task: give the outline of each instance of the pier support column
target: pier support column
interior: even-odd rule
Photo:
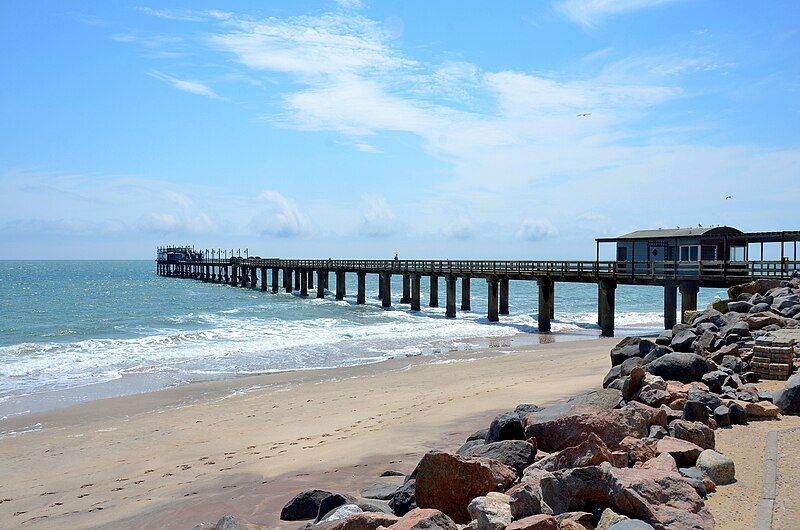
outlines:
[[[223,268],[224,272],[224,278],[223,280],[225,284],[229,284],[230,282],[230,277],[229,268],[228,266],[224,266]]]
[[[258,271],[257,267],[253,266],[252,268],[251,266],[251,280],[250,287],[254,289],[258,288]]]
[[[335,271],[336,279],[336,300],[343,300],[346,295],[346,277],[344,271]]]
[[[324,272],[320,270],[321,271],[317,271],[317,293],[316,297],[322,300],[325,296],[325,290],[324,286],[323,277]]]
[[[392,276],[390,272],[381,272],[379,275],[380,288],[381,292],[381,304],[383,308],[387,308],[391,307],[392,303],[391,296],[391,276]]]
[[[299,290],[300,288],[300,280],[301,272],[303,272],[299,269],[295,269],[294,274],[294,290]]]
[[[420,275],[416,273],[412,273],[410,276],[411,286],[411,311],[421,311],[420,302]]]
[[[322,277],[323,289],[328,290],[329,288],[329,271],[325,270],[326,271],[322,271]]]
[[[279,269],[275,268],[271,268],[271,287],[272,293],[277,293],[279,289]]]
[[[430,275],[429,307],[439,307],[439,303],[438,276],[434,275]]]
[[[403,287],[403,293],[399,303],[411,303],[410,286],[410,274],[403,274],[403,279],[402,283]]]
[[[471,310],[470,287],[470,277],[463,277],[461,280],[461,311],[467,311]]]
[[[685,315],[686,311],[693,311],[697,309],[697,297],[699,290],[699,282],[690,281],[688,282],[680,282],[679,286],[681,297],[681,322],[686,323]]]
[[[300,276],[300,295],[303,299],[308,297],[308,275],[306,271],[302,269]]]
[[[309,291],[314,289],[314,272],[313,270],[309,270],[308,269],[307,274],[308,280],[307,278],[308,287]]]
[[[233,265],[231,267],[230,282],[229,282],[231,286],[236,286],[238,281],[237,275],[238,271],[237,270],[237,266]]]
[[[677,284],[673,282],[667,282],[664,286],[664,329],[672,329],[676,323],[677,305]]]
[[[615,295],[615,290],[617,286],[616,282],[609,280],[600,280],[598,284],[598,302],[599,322],[602,336],[614,337]]]
[[[455,275],[450,274],[445,277],[446,287],[446,311],[445,316],[449,318],[456,318],[456,283],[457,279]]]
[[[508,300],[509,294],[509,280],[507,277],[500,278],[499,285],[499,315],[509,315],[509,304]]]
[[[549,278],[541,278],[537,280],[539,289],[538,292],[538,330],[541,332],[551,332],[551,321],[554,303],[554,282]]]
[[[292,293],[293,289],[292,288],[292,269],[285,268],[283,274],[284,286],[286,293]]]
[[[241,266],[240,282],[240,286],[243,287],[247,287],[248,285],[249,276],[250,272],[248,268],[249,267],[244,266],[242,268]]]
[[[366,272],[357,272],[357,299],[356,303],[359,305],[365,304],[366,294]]]
[[[491,322],[495,322],[499,321],[498,310],[498,298],[499,282],[497,277],[491,276],[487,278],[488,294],[488,300],[487,319]]]

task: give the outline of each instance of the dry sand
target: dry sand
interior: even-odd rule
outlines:
[[[389,467],[409,472],[425,451],[434,448],[455,449],[468,434],[488,425],[495,412],[523,403],[543,404],[598,387],[609,366],[608,352],[616,340],[600,339],[542,345],[516,350],[501,348],[445,356],[433,364],[426,358],[395,360],[371,366],[259,376],[231,381],[195,384],[165,391],[105,400],[4,422],[3,429],[22,431],[40,423],[39,429],[0,440],[0,527],[50,527],[189,528],[200,523],[213,523],[224,513],[233,513],[250,522],[274,527],[280,507],[297,491],[313,486],[353,492],[379,481],[376,476]]]

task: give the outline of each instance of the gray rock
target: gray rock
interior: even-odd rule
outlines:
[[[392,499],[397,491],[402,486],[399,484],[376,484],[362,490],[361,496],[367,499],[390,500]]]
[[[649,434],[648,437],[654,439],[660,439],[670,434],[665,428],[659,425],[652,425],[649,430]]]
[[[335,521],[344,519],[351,515],[358,513],[362,513],[363,511],[358,505],[354,504],[346,504],[336,508],[329,513],[326,514],[319,522]]]
[[[714,394],[695,388],[688,390],[687,399],[691,401],[698,401],[704,404],[709,411],[712,411],[719,406],[723,404],[722,400]]]
[[[692,329],[686,329],[674,334],[671,342],[670,347],[677,352],[692,352],[694,344],[698,337]]]
[[[701,379],[709,388],[713,392],[720,393],[724,380],[728,377],[727,373],[721,370],[714,370],[703,375]]]
[[[671,343],[673,334],[672,330],[663,330],[656,339],[655,341],[656,345],[667,346]]]
[[[705,404],[698,401],[691,400],[687,400],[683,409],[682,419],[691,422],[697,421],[706,424],[709,422],[709,411]]]
[[[462,455],[474,447],[486,445],[485,440],[479,439],[473,439],[475,440],[470,440],[464,443],[456,452],[456,454]]]
[[[743,362],[740,357],[729,355],[724,355],[719,363],[719,364],[731,370],[735,373],[740,373],[744,367]]]
[[[655,530],[653,526],[643,521],[636,519],[629,519],[620,521],[610,526],[608,530]]]
[[[735,465],[732,459],[711,449],[705,449],[700,455],[697,460],[696,467],[713,482],[717,485],[723,485],[735,482]]]
[[[416,507],[416,498],[415,496],[416,480],[412,478],[413,479],[408,480],[398,489],[393,497],[389,502],[389,504],[394,514],[401,517]]]
[[[724,405],[721,405],[713,410],[713,417],[719,427],[727,427],[731,425],[730,412],[730,408]]]
[[[761,302],[763,303],[758,303],[752,306],[748,312],[751,314],[756,313],[769,311],[771,308],[769,304],[767,303]]]
[[[753,306],[751,303],[743,301],[733,301],[728,303],[728,311],[731,312],[744,313],[748,313]]]
[[[665,380],[674,380],[687,383],[701,380],[703,375],[709,371],[708,366],[704,358],[694,353],[680,353],[676,352],[667,354],[645,365],[644,369],[651,374],[660,376]]]
[[[538,412],[542,410],[542,408],[534,404],[520,404],[515,407],[514,412],[518,414],[521,417],[525,415],[525,414]]]
[[[745,409],[740,404],[733,402],[728,403],[729,413],[730,420],[732,425],[746,425],[748,422],[748,417]]]
[[[401,471],[389,469],[381,473],[380,477],[404,477],[405,473],[401,472]]]
[[[226,514],[218,521],[215,527],[215,530],[245,530],[246,527],[234,516],[230,514]]]
[[[648,353],[652,344],[650,341],[645,341],[648,343],[644,349],[641,345],[642,339],[638,337],[626,337],[613,348],[610,353],[612,366],[615,366],[621,364],[630,357],[642,357]],[[642,352],[643,349],[647,351]]]
[[[469,441],[478,440],[485,441],[486,438],[490,429],[486,428],[477,431],[468,437],[466,441],[469,442]]]
[[[523,470],[534,462],[536,452],[536,448],[531,444],[523,440],[505,440],[472,447],[462,453],[463,456],[484,457],[492,458],[501,462],[515,469],[521,474]]]
[[[297,495],[284,506],[280,515],[280,519],[286,521],[293,521],[311,519],[317,517],[322,501],[333,494],[328,491],[315,489],[302,492]]]
[[[705,424],[700,422],[691,422],[684,420],[675,420],[669,424],[671,436],[675,438],[688,441],[693,443],[704,449],[715,449],[715,438],[714,431]]]
[[[783,388],[778,391],[774,394],[773,402],[780,410],[784,414],[800,414],[800,374],[796,374],[789,378]]]
[[[486,436],[486,442],[490,443],[505,440],[526,440],[525,433],[519,414],[515,412],[506,412],[500,414],[495,417],[490,426]]]

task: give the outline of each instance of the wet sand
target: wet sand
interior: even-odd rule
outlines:
[[[256,376],[234,380],[202,383],[139,395],[108,399],[4,421],[1,428],[21,433],[0,440],[0,526],[89,528],[102,526],[114,528],[188,528],[201,523],[213,523],[224,513],[234,513],[248,522],[275,527],[280,508],[297,491],[314,486],[352,493],[379,481],[376,477],[388,467],[409,472],[425,451],[435,448],[455,449],[468,434],[488,425],[495,412],[524,403],[547,404],[599,386],[610,364],[608,351],[618,339],[596,339],[514,348],[500,347],[430,358],[399,359],[368,366]]]

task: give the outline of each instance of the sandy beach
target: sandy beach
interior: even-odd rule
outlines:
[[[21,432],[0,440],[0,520],[4,526],[87,528],[91,527],[184,528],[215,522],[223,513],[234,513],[245,520],[269,527],[279,526],[277,515],[284,503],[299,490],[313,486],[355,492],[378,481],[377,476],[387,468],[409,472],[426,450],[437,448],[454,450],[468,434],[486,426],[496,412],[523,403],[547,404],[598,386],[609,366],[608,351],[617,340],[599,339],[512,348],[503,346],[431,359],[419,357],[351,368],[286,373],[191,385],[152,393],[104,400],[6,421],[2,429]]]

